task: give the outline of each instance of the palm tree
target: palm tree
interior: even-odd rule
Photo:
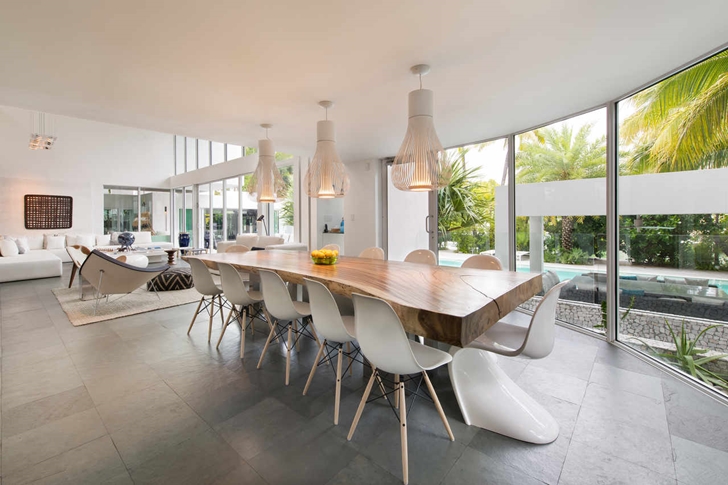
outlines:
[[[450,231],[465,229],[481,225],[487,222],[489,202],[479,180],[477,167],[467,168],[465,158],[471,147],[461,147],[456,149],[447,151],[446,156],[450,158],[450,163],[452,167],[452,176],[448,184],[438,191],[438,224],[440,233],[444,235]]]
[[[572,127],[564,123],[560,128],[544,127],[519,138],[520,144],[516,157],[516,183],[533,183],[602,177],[606,177],[606,136],[590,141],[593,124],[585,124],[575,134]],[[575,216],[563,216],[562,221],[562,235],[561,240],[563,250],[570,251],[574,248],[572,236],[575,220]]]
[[[631,143],[636,147],[627,162],[627,167],[633,173],[656,172],[668,172],[723,167],[728,166],[728,51],[724,51],[700,63],[636,94],[631,99],[637,110],[626,119],[620,128],[620,135],[624,143]]]

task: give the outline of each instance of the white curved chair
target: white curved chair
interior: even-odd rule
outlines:
[[[457,351],[450,366],[451,381],[466,424],[475,425],[523,441],[539,444],[551,443],[559,436],[559,425],[547,411],[514,383],[500,368],[493,353],[509,356],[523,355],[535,359],[544,358],[550,354],[554,345],[556,308],[561,290],[568,281],[564,281],[549,290],[538,305],[532,317],[517,311],[512,312],[498,322],[466,348]]]
[[[351,344],[355,339],[354,316],[343,316],[333,296],[326,286],[319,282],[304,278],[310,302],[311,314],[315,322],[316,330],[322,341],[302,394],[306,394],[315,374],[317,368],[320,364],[332,361],[331,352],[336,351],[338,356],[336,367],[336,380],[334,418],[334,424],[338,426],[342,373],[342,360],[345,353],[348,358],[350,371],[355,355],[360,352],[356,346],[354,352],[351,351]],[[323,352],[328,349],[330,350],[322,362]],[[347,351],[343,350],[343,344],[347,344]]]
[[[209,312],[208,344],[211,340],[212,323],[214,315],[219,312],[221,321],[224,324],[222,295],[223,291],[214,281],[211,274],[204,262],[197,258],[191,257],[188,260],[193,278],[194,288],[202,295],[194,316],[186,334],[189,335],[198,315],[204,311]]]
[[[246,329],[253,324],[252,306],[259,303],[263,300],[262,293],[254,290],[248,291],[245,287],[245,283],[239,272],[232,265],[225,263],[218,263],[221,279],[222,287],[226,299],[232,306],[217,343],[216,349],[219,347],[227,328],[231,323],[231,318],[235,315],[235,321],[241,326],[240,359],[244,358],[245,342]],[[250,323],[247,322],[249,315],[251,319]]]
[[[437,265],[437,259],[435,254],[433,251],[425,249],[419,249],[410,252],[405,258],[404,262],[432,265],[433,266]]]
[[[336,250],[334,251],[340,252],[340,246],[336,244],[330,244],[326,245],[322,248],[320,249],[332,250]]]
[[[67,246],[66,250],[70,257],[73,263],[72,268],[72,272],[70,277],[69,284],[68,288],[71,288],[77,272],[80,268],[87,257],[91,252],[91,250],[85,246],[79,245],[75,245],[71,246]]]
[[[234,244],[230,246],[223,252],[228,253],[244,253],[250,251],[250,250],[251,249],[244,245],[240,244]]]
[[[489,255],[475,255],[470,257],[464,261],[461,267],[464,268],[470,268],[488,270],[497,270],[501,271],[503,268],[501,261],[497,257]]]
[[[309,302],[293,301],[286,285],[277,273],[265,270],[259,270],[267,320],[272,324],[270,332],[257,365],[257,369],[260,369],[270,343],[274,339],[283,337],[283,333],[287,331],[286,352],[286,367],[285,384],[289,386],[290,374],[290,358],[294,343],[292,334],[296,333],[296,342],[303,336],[314,339],[320,345],[313,326],[308,327],[311,322],[311,311]],[[282,325],[280,321],[287,321],[288,325]],[[300,319],[301,323],[300,329],[297,324]]]
[[[385,260],[385,254],[382,248],[376,247],[371,247],[362,251],[359,255],[360,258],[363,258],[379,260]]]
[[[451,441],[455,440],[435,391],[426,372],[449,363],[453,358],[447,353],[415,342],[408,339],[398,317],[390,305],[384,300],[353,293],[355,312],[355,328],[358,342],[364,355],[372,363],[372,375],[366,387],[350,429],[347,439],[351,440],[368,398],[375,380],[381,370],[389,373],[403,375],[421,374]],[[408,464],[405,386],[404,382],[397,382],[395,392],[399,397],[398,401],[401,440],[403,481],[408,484]]]

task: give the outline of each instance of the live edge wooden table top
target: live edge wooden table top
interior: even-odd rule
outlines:
[[[481,335],[501,318],[542,290],[541,274],[536,274],[448,267],[340,256],[337,265],[314,265],[307,252],[270,250],[191,256],[202,260],[210,268],[217,269],[217,262],[229,263],[240,270],[255,273],[259,269],[275,271],[285,281],[302,285],[304,278],[320,281],[333,293],[349,296],[354,292],[384,299],[393,307],[407,332],[453,345],[465,346]]]

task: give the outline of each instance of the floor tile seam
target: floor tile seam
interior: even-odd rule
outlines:
[[[622,392],[638,397],[651,400],[656,404],[660,404],[665,406],[664,396],[660,401],[650,396],[646,396],[642,394],[637,393],[627,389],[613,387],[607,384],[594,381],[589,381],[587,387],[591,384],[595,384],[607,390],[612,391],[617,391]]]
[[[111,440],[111,436],[107,433],[93,438],[86,441],[66,450],[48,457],[38,462],[32,464],[28,466],[14,470],[10,475],[38,466],[63,454],[69,453],[90,443],[97,440],[108,436]],[[30,483],[34,483],[46,477],[54,475],[54,474],[41,478]],[[6,476],[3,469],[2,479]],[[97,413],[98,416],[98,410]]]
[[[639,467],[647,471],[672,480],[676,480],[676,476],[672,477],[667,476],[662,472],[635,462],[627,458],[615,455],[609,452],[601,450],[594,450],[609,456],[613,458],[627,462],[634,466]],[[576,442],[584,446],[592,446],[588,443],[584,442],[577,439],[572,439],[568,447],[570,448],[572,442]],[[673,456],[673,450],[671,444],[671,459]],[[673,472],[674,470],[674,457],[671,461],[673,462]],[[568,456],[568,449],[567,454]]]
[[[14,406],[11,408],[6,409],[2,406],[0,416],[1,418],[1,414],[8,413],[14,410],[19,407],[23,407],[31,405],[39,401],[53,397],[63,393],[71,391],[83,387],[88,394],[88,391],[83,383],[82,385],[74,387],[70,389],[64,390],[54,394],[36,399],[32,401],[18,405]],[[0,403],[2,403],[2,386],[0,383]],[[12,437],[10,436],[6,437],[0,433],[0,440]],[[84,410],[64,417],[72,416],[81,412],[87,411],[88,409]],[[0,368],[2,365],[0,362]],[[94,407],[96,407],[95,404],[94,402]]]

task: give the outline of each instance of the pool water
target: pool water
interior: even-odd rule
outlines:
[[[578,270],[571,270],[560,268],[553,268],[548,265],[550,264],[544,264],[545,268],[557,274],[561,282],[562,281],[573,278],[591,271],[586,268]],[[709,284],[716,286],[727,293],[728,293],[728,280],[720,279],[710,279]],[[439,263],[442,266],[459,267],[463,264],[461,260],[451,260],[444,258],[441,255]],[[516,267],[518,272],[529,272],[530,270],[529,266],[525,265],[521,265]],[[632,274],[624,272],[621,276],[627,276]]]

